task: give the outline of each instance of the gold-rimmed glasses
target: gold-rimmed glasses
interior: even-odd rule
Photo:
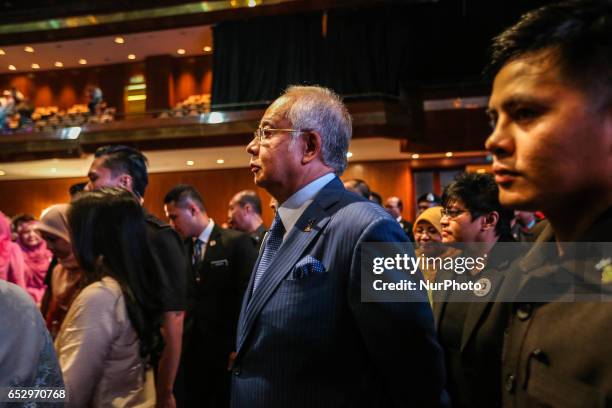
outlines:
[[[263,128],[259,127],[254,132],[254,136],[253,140],[259,144],[265,141],[270,139],[274,133],[284,132],[287,133],[299,133],[306,132],[309,130],[291,129],[287,129],[267,128]]]
[[[452,219],[456,218],[460,215],[466,212],[468,212],[468,210],[456,208],[442,208],[441,211],[442,216],[446,216]]]

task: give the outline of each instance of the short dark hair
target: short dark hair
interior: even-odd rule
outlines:
[[[494,76],[505,64],[514,59],[538,52],[550,50],[558,65],[563,79],[590,95],[602,95],[603,106],[608,107],[612,100],[612,2],[608,0],[571,0],[558,3],[552,3],[524,14],[518,23],[506,30],[494,39],[491,49],[491,61],[486,71]]]
[[[370,189],[368,185],[364,180],[355,178],[356,179],[350,179],[345,182],[345,183],[349,184],[350,188],[354,190],[359,194],[368,200],[370,199]]]
[[[81,183],[76,183],[70,186],[69,191],[70,196],[74,198],[78,193],[82,192],[87,184],[87,182],[79,182]]]
[[[489,213],[495,211],[499,214],[499,220],[496,226],[496,232],[502,241],[511,240],[511,221],[514,216],[513,211],[502,207],[499,201],[499,188],[495,182],[494,177],[490,174],[468,173],[461,173],[448,185],[445,188],[442,195],[442,206],[447,207],[456,201],[460,201],[470,213],[472,219]]]
[[[92,283],[108,275],[117,281],[123,294],[129,319],[140,340],[140,353],[142,357],[158,356],[163,346],[159,329],[161,322],[162,307],[159,298],[159,288],[166,284],[160,271],[157,266],[149,243],[144,211],[132,193],[120,188],[103,188],[99,190],[79,194],[72,203],[68,213],[68,221],[76,257],[84,271],[84,283]]]
[[[132,177],[133,183],[133,192],[139,196],[144,197],[145,191],[148,184],[148,176],[147,172],[148,160],[139,150],[128,146],[120,145],[111,145],[98,148],[95,153],[95,158],[105,157],[103,165],[110,170],[114,178],[119,174],[126,173]]]
[[[259,197],[255,191],[251,190],[244,190],[238,193],[238,198],[237,203],[241,206],[239,207],[243,207],[247,204],[250,204],[253,208],[257,214],[262,215],[262,206],[261,201]]]
[[[191,185],[185,184],[179,184],[174,187],[165,195],[164,200],[164,204],[175,203],[176,206],[183,206],[187,199],[191,199],[198,207],[201,211],[205,211],[205,207],[203,198],[195,187]]]
[[[27,214],[18,214],[11,219],[11,228],[13,232],[17,232],[18,229],[21,224],[33,221],[37,220],[36,219],[33,215]]]
[[[374,191],[371,191],[370,194],[370,198],[369,196],[370,201],[377,203],[377,204],[382,206],[382,198],[380,194]]]

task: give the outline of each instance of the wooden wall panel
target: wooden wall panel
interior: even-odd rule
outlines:
[[[244,189],[255,189],[260,195],[264,212],[264,222],[269,226],[274,215],[269,207],[270,196],[267,192],[254,186],[250,170],[245,169],[235,169],[192,171],[150,174],[150,181],[145,198],[145,208],[165,221],[163,199],[166,193],[175,185],[181,183],[193,184],[202,193],[209,215],[218,223],[225,222],[227,217],[227,205],[233,194]],[[39,216],[42,210],[50,205],[69,201],[68,189],[72,184],[83,181],[85,178],[66,178],[64,179],[50,179],[7,181],[0,182],[0,209],[10,216],[23,212]],[[408,161],[387,161],[385,162],[374,162],[352,163],[341,179],[358,178],[363,179],[384,198],[397,194],[405,203],[404,216],[412,220],[412,196],[413,192],[412,175]]]

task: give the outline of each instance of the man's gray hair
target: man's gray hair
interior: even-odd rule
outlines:
[[[293,128],[316,131],[321,135],[322,143],[322,160],[326,166],[332,167],[338,176],[342,174],[347,166],[347,153],[352,134],[352,119],[340,97],[330,89],[317,86],[290,86],[281,97],[290,104],[284,116],[291,122]]]

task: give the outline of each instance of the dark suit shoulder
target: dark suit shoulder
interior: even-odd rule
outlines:
[[[218,228],[218,233],[222,240],[229,246],[234,247],[241,248],[245,245],[253,246],[252,240],[251,236],[243,232],[232,229],[228,229]]]
[[[146,213],[145,218],[146,221],[149,226],[154,228],[157,229],[172,229],[172,227],[167,223],[163,221],[151,214],[150,213]]]

